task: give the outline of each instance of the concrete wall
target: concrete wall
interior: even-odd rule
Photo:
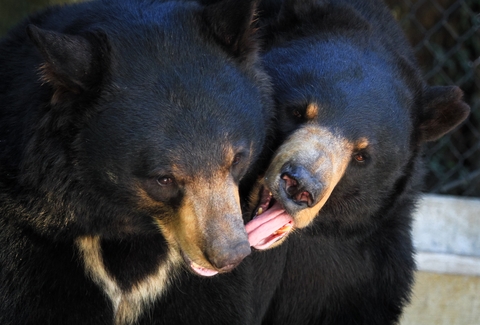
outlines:
[[[480,325],[480,199],[473,199],[433,195],[425,195],[418,207],[413,230],[414,242],[417,249],[417,258],[418,270],[411,304],[405,311],[400,325]]]
[[[420,202],[415,218],[413,233],[416,247],[419,251],[426,252],[472,256],[480,257],[480,199],[472,198],[463,198],[448,196],[432,195],[426,194]]]

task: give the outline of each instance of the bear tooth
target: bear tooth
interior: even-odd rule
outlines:
[[[257,212],[257,215],[259,215],[263,213],[263,209],[264,208],[260,207]]]
[[[284,233],[289,232],[292,227],[290,224],[287,224],[285,225],[273,233],[273,235],[276,235]]]

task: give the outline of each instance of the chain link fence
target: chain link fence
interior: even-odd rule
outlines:
[[[472,109],[472,113],[466,122],[454,132],[429,145],[426,153],[429,171],[426,181],[426,191],[436,193],[480,197],[480,4],[480,0],[386,0],[396,18],[406,33],[412,45],[429,84],[434,85],[459,85],[465,93],[465,99]],[[2,0],[0,32],[4,32],[12,24],[28,13],[46,5],[65,2],[75,2],[84,0],[30,0],[26,1],[10,0]]]
[[[480,13],[480,0],[386,0],[396,18],[406,33],[412,45],[428,83],[432,85],[459,85],[465,93],[465,101],[470,104],[472,111],[467,121],[454,132],[429,145],[426,152],[429,172],[427,178],[426,191],[434,193],[480,197]]]

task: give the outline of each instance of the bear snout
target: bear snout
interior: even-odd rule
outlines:
[[[324,188],[323,183],[319,180],[312,176],[308,170],[302,166],[293,166],[289,164],[283,167],[282,169],[280,177],[283,181],[282,187],[287,197],[288,198],[297,204],[311,207],[317,204]]]
[[[207,253],[207,257],[210,263],[220,272],[228,272],[235,268],[243,259],[251,253],[250,243],[247,241],[242,241],[227,247],[221,246],[215,246]]]

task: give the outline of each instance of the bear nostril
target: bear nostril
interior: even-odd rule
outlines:
[[[300,187],[299,182],[290,172],[286,172],[281,175],[281,177],[284,181],[284,185],[285,191],[289,197],[297,203],[306,203],[310,207],[313,201],[313,198],[309,191],[305,190],[305,189]]]
[[[307,191],[300,191],[295,197],[295,201],[300,202],[305,202],[309,207],[313,206],[314,199],[311,193]]]
[[[281,177],[285,183],[285,190],[287,194],[291,197],[292,197],[297,193],[298,187],[298,181],[290,174],[286,172],[281,175]]]
[[[301,167],[294,167],[296,168],[289,167],[290,170],[285,172],[281,174],[281,178],[284,182],[284,189],[289,198],[296,203],[305,203],[309,208],[315,205],[323,186],[320,181],[312,177],[308,171]]]

